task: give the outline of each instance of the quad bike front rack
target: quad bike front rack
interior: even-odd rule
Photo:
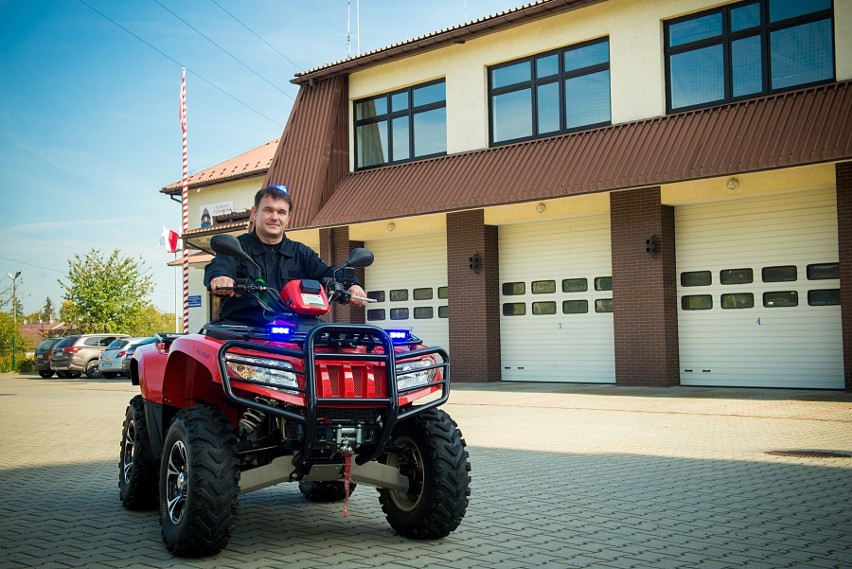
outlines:
[[[231,340],[224,343],[219,352],[218,361],[226,397],[234,403],[301,424],[305,432],[302,451],[296,461],[302,462],[318,444],[316,433],[317,421],[320,407],[361,408],[382,408],[384,417],[377,440],[365,443],[356,449],[356,463],[362,465],[378,457],[384,450],[397,423],[412,416],[445,403],[450,395],[449,358],[446,351],[438,347],[429,347],[396,354],[392,340],[384,329],[375,326],[359,324],[319,324],[306,333],[302,350],[265,345],[244,340]],[[226,355],[236,349],[300,359],[304,362],[303,369],[287,370],[303,378],[303,387],[286,387],[286,391],[304,394],[305,401],[304,414],[282,407],[272,406],[261,400],[249,399],[236,394],[231,384],[232,380],[269,387],[269,384],[242,378],[232,378],[226,364]],[[383,397],[320,397],[317,392],[316,372],[319,362],[373,362],[385,365],[385,388]],[[441,369],[442,380],[399,390],[397,380],[401,375],[437,368]],[[425,403],[399,408],[399,395],[437,386],[442,388],[440,396]],[[439,363],[410,372],[397,374],[396,361],[398,356],[405,360],[413,360],[435,353],[440,359]],[[366,346],[370,348],[364,353],[329,351],[318,351],[317,347],[334,347],[335,343]],[[382,354],[373,349],[377,346],[383,347]],[[295,338],[287,341],[299,342]]]

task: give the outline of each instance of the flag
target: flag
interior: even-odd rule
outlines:
[[[179,239],[177,233],[163,226],[160,241],[160,245],[165,247],[167,253],[175,253],[179,247]]]

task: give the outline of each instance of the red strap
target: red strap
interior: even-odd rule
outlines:
[[[348,517],[348,505],[350,490],[351,466],[351,453],[344,453],[345,464],[344,469],[344,492],[345,496],[344,498],[343,513],[344,517]]]

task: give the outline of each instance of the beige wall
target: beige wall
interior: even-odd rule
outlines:
[[[355,100],[443,77],[447,80],[447,145],[449,154],[484,148],[488,146],[487,66],[609,35],[611,54],[612,120],[614,124],[663,115],[665,110],[663,39],[663,21],[724,3],[710,0],[611,0],[473,40],[361,71],[351,75],[349,80],[350,98]],[[852,0],[835,0],[836,71],[838,80],[852,79]],[[354,132],[350,129],[350,149],[354,143]],[[354,153],[350,153],[350,168],[354,167]]]

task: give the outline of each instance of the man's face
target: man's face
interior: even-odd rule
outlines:
[[[285,230],[289,222],[290,216],[289,205],[285,199],[276,199],[266,196],[261,199],[257,208],[252,208],[252,213],[255,218],[255,231],[259,239],[263,242],[269,244],[275,244],[281,241]]]

